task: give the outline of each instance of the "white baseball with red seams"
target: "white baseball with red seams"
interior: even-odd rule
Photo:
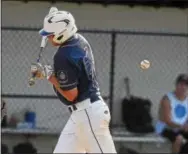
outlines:
[[[140,66],[142,69],[146,69],[150,68],[150,61],[148,60],[143,60],[142,62],[141,60]]]

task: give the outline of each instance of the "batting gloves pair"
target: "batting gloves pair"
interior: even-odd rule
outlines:
[[[49,65],[43,65],[40,63],[34,63],[36,64],[32,64],[31,67],[31,74],[34,75],[35,78],[42,79],[46,79],[44,78],[49,79],[53,73],[53,68]]]

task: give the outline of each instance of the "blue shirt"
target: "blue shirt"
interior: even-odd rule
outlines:
[[[100,95],[99,88],[96,76],[94,60],[91,47],[87,40],[81,35],[79,34],[75,34],[75,35],[59,47],[58,51],[57,52],[54,56],[54,67],[55,75],[58,80],[61,89],[64,90],[70,90],[77,87],[79,93],[77,99],[73,102],[71,102],[67,100],[54,88],[55,91],[59,98],[64,104],[69,105],[73,104],[74,103],[80,102],[86,99],[90,98],[91,102],[98,100]]]

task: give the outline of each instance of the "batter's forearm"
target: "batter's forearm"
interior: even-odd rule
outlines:
[[[51,76],[49,79],[49,81],[53,84],[57,91],[69,101],[73,102],[76,98],[78,93],[76,89],[76,93],[73,89],[73,91],[63,91],[60,87],[60,85],[55,76]]]
[[[75,101],[76,98],[75,95],[72,94],[68,91],[63,91],[58,85],[54,85],[58,92],[67,99],[67,100],[72,102]]]

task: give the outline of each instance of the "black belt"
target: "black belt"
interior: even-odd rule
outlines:
[[[73,111],[76,111],[77,109],[76,105],[71,105],[71,107],[69,106],[68,109],[70,111],[71,114]],[[72,108],[71,108],[72,107]]]
[[[76,105],[77,104],[72,104],[74,105],[70,105],[68,108],[68,109],[70,112],[71,114],[74,110],[75,111],[78,109]],[[91,101],[91,104],[101,99],[99,98],[96,100]],[[72,108],[71,109],[71,107],[72,107]]]

